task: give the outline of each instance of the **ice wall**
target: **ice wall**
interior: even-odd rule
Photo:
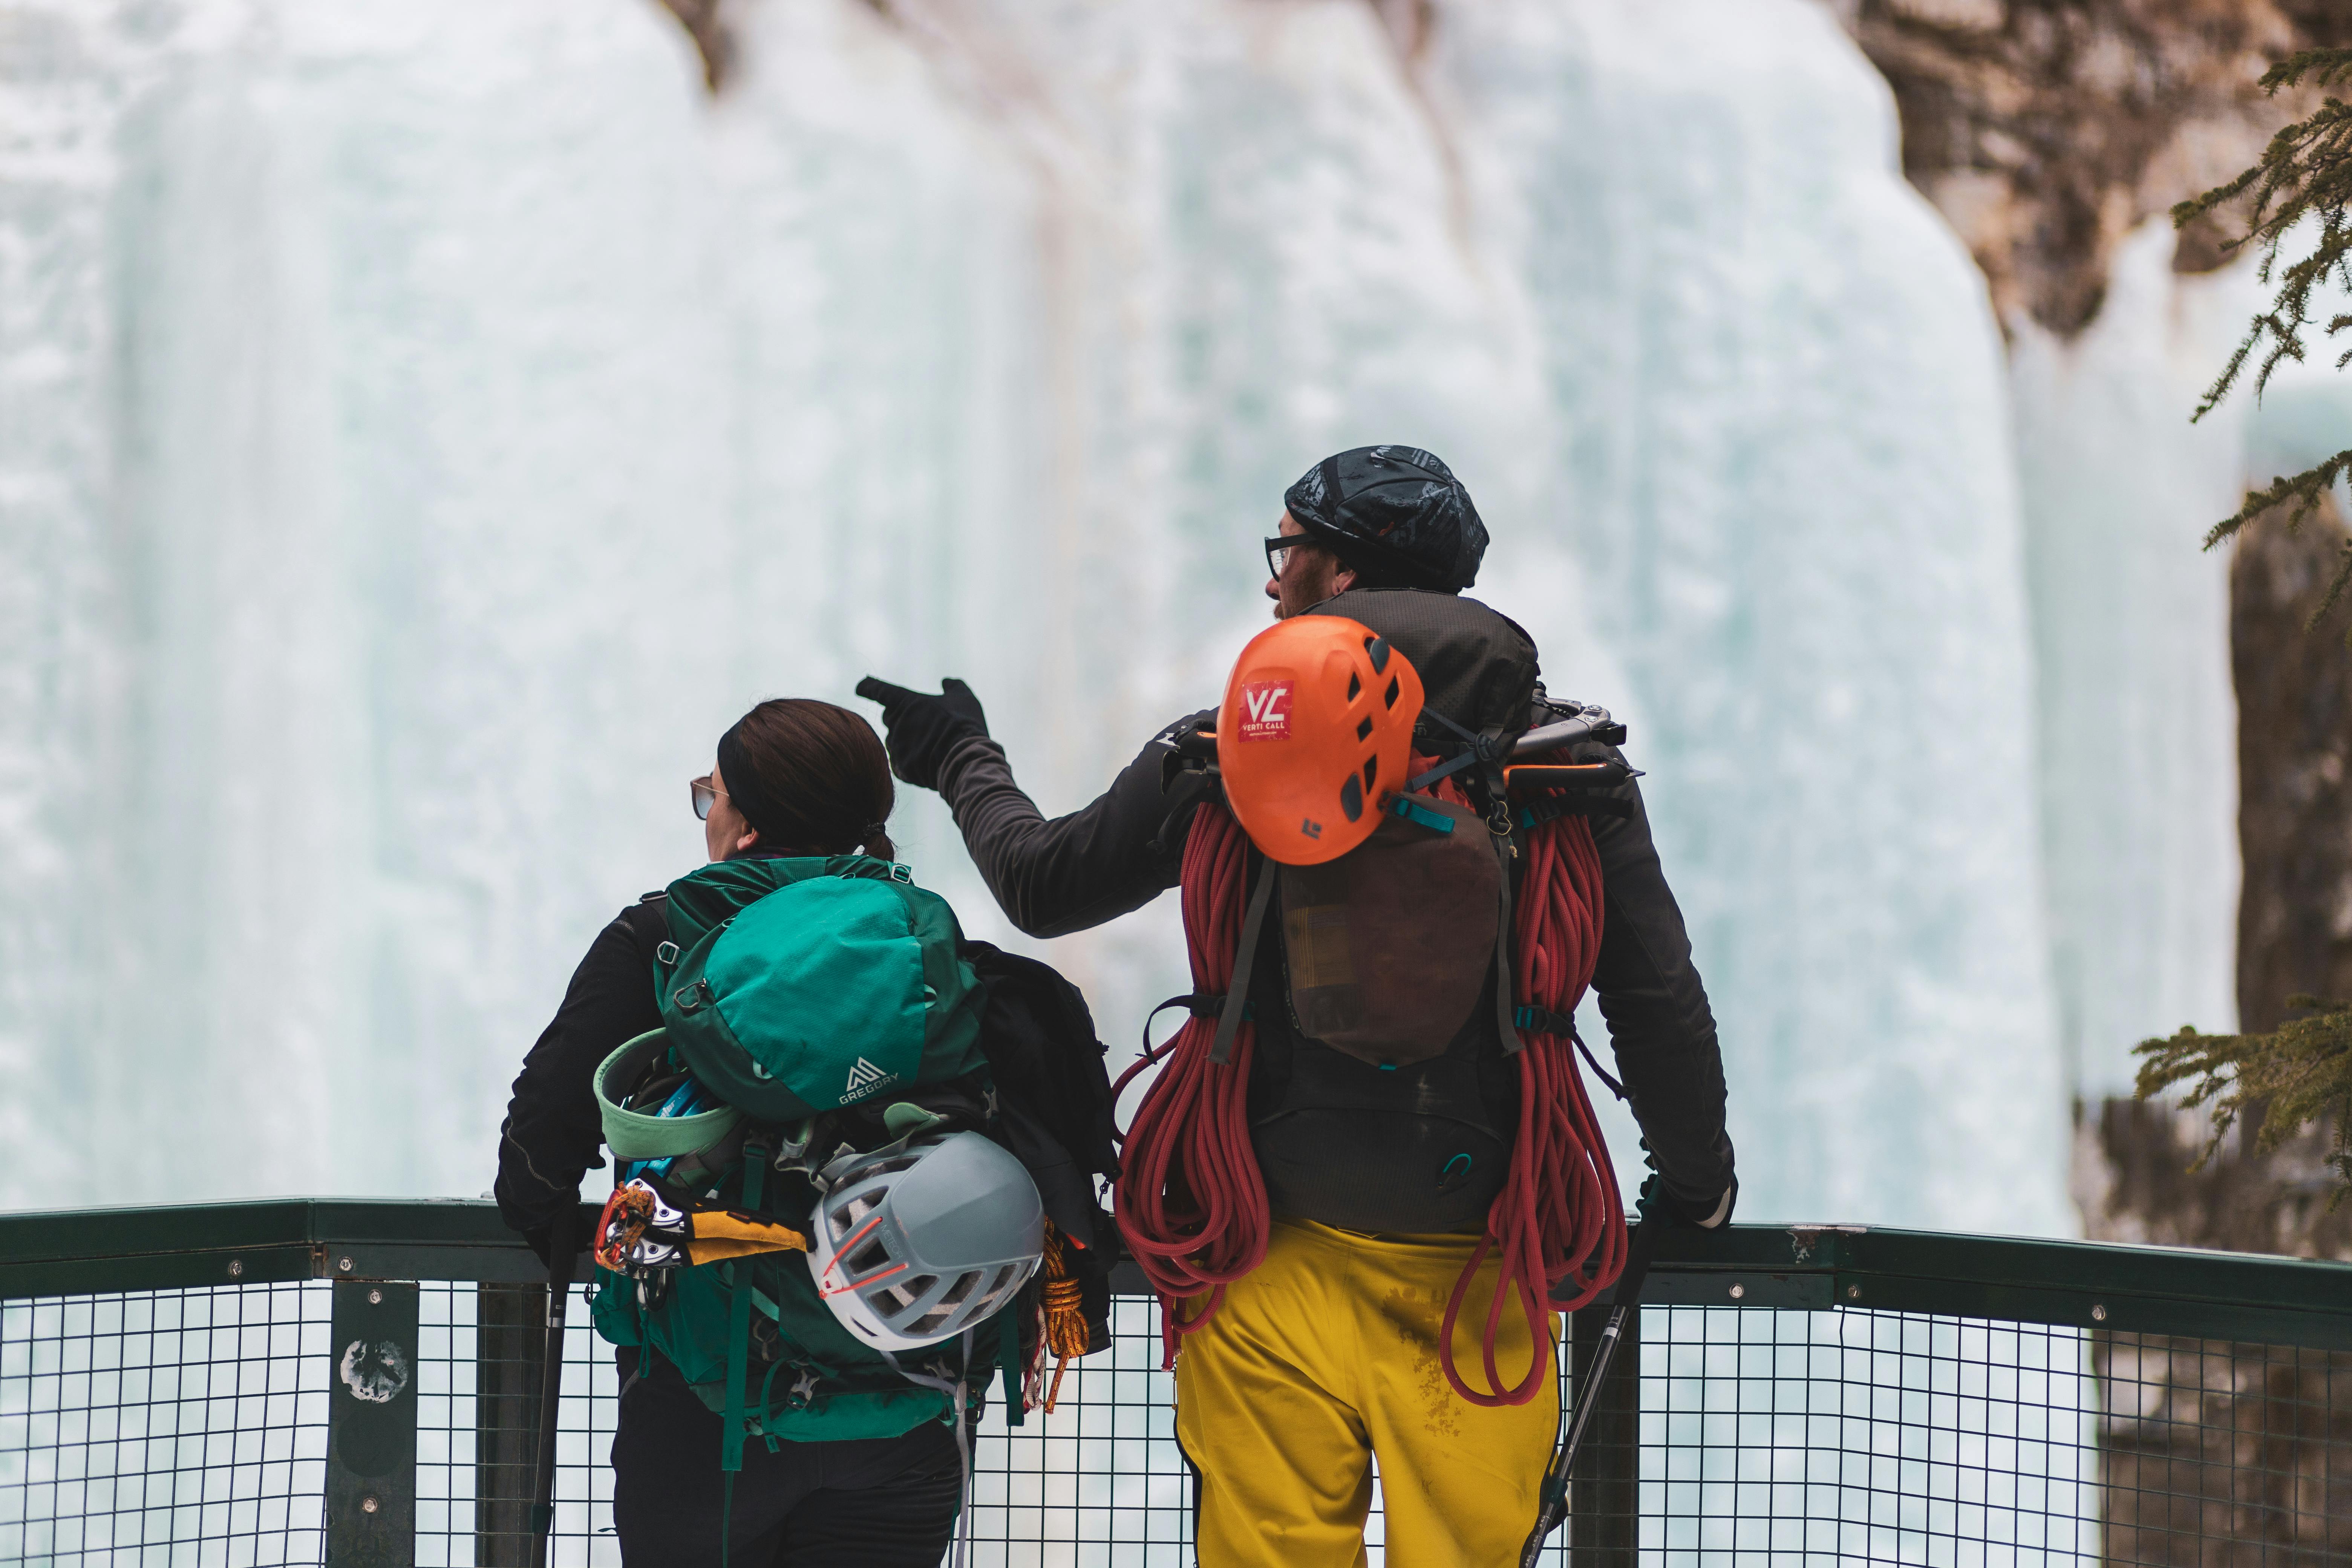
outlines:
[[[1804,3],[1439,6],[1430,47],[1402,47],[1372,5],[1152,0],[1080,7],[778,0],[740,7],[741,74],[710,104],[677,30],[643,0],[391,5],[216,0],[116,9],[19,0],[9,26],[40,41],[0,88],[0,496],[12,497],[4,579],[39,613],[0,632],[14,705],[0,735],[0,1105],[40,1104],[11,1179],[104,1145],[86,1188],[102,1198],[285,1190],[479,1191],[512,1068],[598,923],[698,852],[681,787],[734,711],[780,689],[845,699],[860,673],[969,676],[1048,810],[1076,806],[1163,720],[1210,700],[1230,652],[1263,620],[1256,548],[1296,471],[1333,447],[1392,438],[1429,444],[1462,470],[1499,538],[1481,592],[1537,631],[1556,686],[1631,711],[1664,852],[1722,1021],[1750,1215],[2060,1228],[2064,1141],[2039,915],[2022,563],[1996,336],[1968,261],[1895,174],[1885,94],[1837,31]],[[1121,1049],[1147,1003],[1182,987],[1171,903],[1093,938],[1055,944]],[[1003,934],[931,802],[911,802],[905,844],[982,934]]]
[[[1502,245],[1539,304],[1548,379],[1561,426],[1542,524],[1573,543],[1591,572],[1590,616],[1622,658],[1648,721],[1637,745],[1661,840],[1723,1028],[1748,1193],[1759,1215],[1838,1214],[1967,1228],[2064,1228],[2063,1084],[2053,1055],[2036,885],[2032,672],[2003,370],[1979,276],[1944,225],[1895,173],[1893,108],[1884,86],[1822,12],[1807,5],[1463,8],[1454,52],[1463,111],[1492,139],[1511,223]]]
[[[2237,396],[2192,427],[2188,418],[2258,305],[2257,285],[2243,268],[2189,279],[2171,272],[2172,227],[2156,218],[2119,248],[2102,312],[2075,342],[2063,342],[2022,315],[2011,324],[2018,448],[2024,486],[2040,690],[2044,860],[2063,1047],[2077,1092],[2091,1100],[2131,1092],[2137,1043],[2189,1024],[2224,1033],[2236,1024],[2234,952],[2238,887],[2236,710],[2230,669],[2228,554],[2198,552],[2203,531],[2235,510],[2245,485],[2248,397]]]

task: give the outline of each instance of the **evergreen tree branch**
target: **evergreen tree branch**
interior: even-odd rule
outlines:
[[[2136,1050],[2145,1059],[2137,1076],[2136,1093],[2144,1100],[2179,1085],[2189,1085],[2184,1105],[2214,1107],[2211,1138],[2193,1170],[2208,1164],[2242,1116],[2259,1115],[2256,1148],[2273,1153],[2308,1125],[2324,1121],[2333,1131],[2326,1162],[2339,1181],[2330,1208],[2352,1187],[2352,1004],[2301,995],[2290,998],[2290,1005],[2307,1013],[2266,1035],[2204,1035],[2187,1026],[2171,1037],[2146,1040]]]
[[[2278,131],[2255,165],[2227,183],[2176,205],[2171,213],[2178,227],[2242,199],[2248,204],[2245,233],[2223,243],[2225,254],[2251,245],[2262,249],[2257,276],[2277,291],[2269,308],[2259,312],[2191,416],[2193,423],[2213,410],[2238,385],[2249,363],[2254,364],[2254,395],[2258,402],[2280,364],[2307,360],[2306,329],[2330,341],[2352,333],[2352,313],[2338,313],[2320,323],[2312,315],[2313,296],[2332,281],[2352,293],[2352,106],[2331,95],[2310,115]],[[2252,518],[2292,500],[2289,530],[2297,529],[2332,487],[2352,473],[2352,450],[2344,451],[2299,474],[2276,478],[2269,488],[2248,494],[2237,512],[2211,528],[2204,543],[2208,550],[2234,538]],[[2260,80],[2266,92],[2352,83],[2352,47],[2303,50],[2274,65]],[[2315,629],[2352,586],[2352,551],[2341,560],[2305,629]],[[2315,238],[2308,253],[2281,267],[2281,247],[2291,233],[2308,225]],[[2335,358],[2339,371],[2352,364],[2352,345]]]

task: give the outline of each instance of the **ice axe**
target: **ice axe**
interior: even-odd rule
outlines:
[[[1641,1224],[1633,1227],[1625,1264],[1614,1287],[1610,1314],[1580,1383],[1571,1409],[1565,1414],[1562,1434],[1540,1485],[1538,1515],[1518,1559],[1520,1568],[1535,1568],[1548,1538],[1566,1516],[1570,1481],[1578,1453],[1594,1413],[1659,1240],[1668,1225],[1661,1214],[1644,1211]],[[1650,1210],[1646,1192],[1641,1207]]]

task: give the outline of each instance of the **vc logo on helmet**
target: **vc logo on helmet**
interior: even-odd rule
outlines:
[[[1294,688],[1292,681],[1286,679],[1243,683],[1240,689],[1242,710],[1238,739],[1244,741],[1283,740],[1290,736]]]

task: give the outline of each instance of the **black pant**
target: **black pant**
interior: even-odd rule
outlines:
[[[954,1432],[943,1423],[928,1421],[909,1433],[893,1438],[782,1443],[774,1453],[761,1436],[748,1436],[733,1487],[731,1526],[724,1547],[728,1568],[935,1568],[952,1540],[962,1481]],[[719,1467],[721,1422],[664,1361],[655,1358],[650,1374],[628,1384],[621,1399],[611,1458],[614,1475],[614,1520],[625,1563],[631,1568],[719,1568],[724,1477]],[[634,1352],[621,1352],[622,1375],[627,1379]]]

